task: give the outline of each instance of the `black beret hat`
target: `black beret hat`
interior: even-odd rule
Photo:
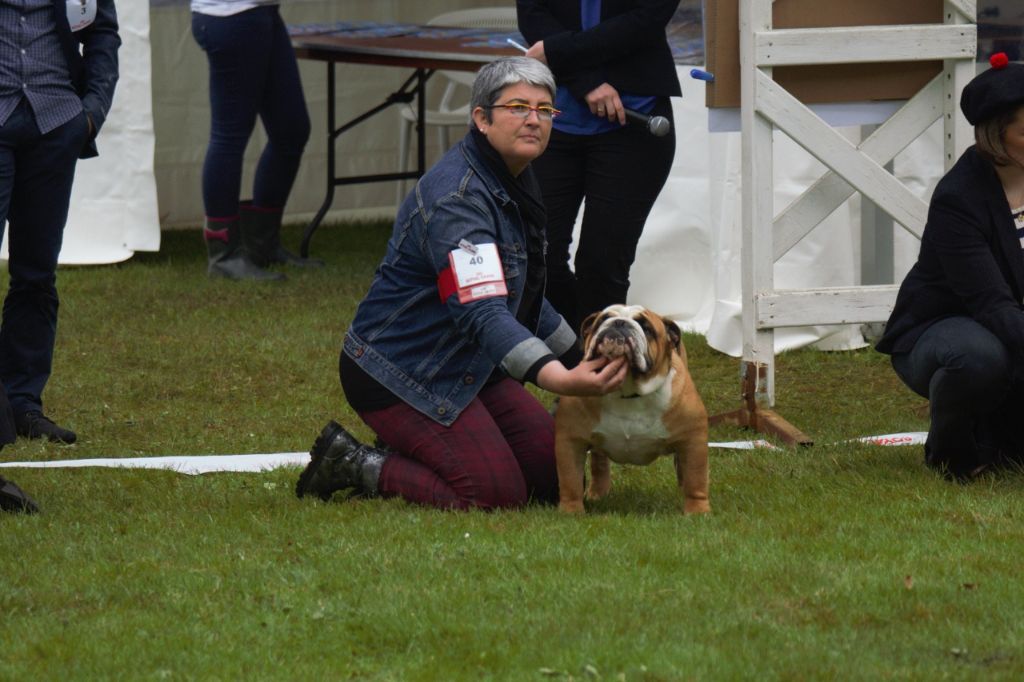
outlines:
[[[976,126],[1004,109],[1016,104],[1024,104],[1024,64],[1010,63],[1005,53],[996,53],[990,59],[991,68],[976,76],[963,90],[960,102],[961,109],[969,123]]]

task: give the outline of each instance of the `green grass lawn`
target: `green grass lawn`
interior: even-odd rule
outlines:
[[[901,386],[885,358],[867,349],[846,353],[791,352],[777,358],[777,411],[817,442],[812,448],[755,451],[711,450],[711,515],[696,518],[679,515],[670,460],[645,468],[613,467],[613,492],[581,518],[566,518],[550,507],[498,513],[447,513],[416,507],[398,500],[300,501],[292,493],[298,470],[191,476],[162,471],[98,469],[3,469],[44,508],[39,516],[0,516],[0,680],[299,679],[459,680],[1020,679],[1024,677],[1023,476],[992,474],[969,486],[949,484],[924,469],[919,447],[887,448],[844,442],[857,436],[926,429],[926,403]],[[226,454],[307,450],[325,422],[333,417],[366,439],[371,435],[345,404],[336,375],[341,337],[382,251],[389,225],[369,224],[324,228],[312,246],[330,264],[322,271],[291,273],[287,283],[254,285],[208,280],[198,232],[165,232],[163,249],[116,266],[60,270],[62,309],[53,377],[44,397],[48,413],[80,435],[72,448],[22,440],[0,453],[6,461],[183,454]],[[710,350],[700,336],[686,336],[692,373],[712,414],[739,407],[739,361]],[[712,441],[747,439],[757,435],[731,427],[715,427]]]

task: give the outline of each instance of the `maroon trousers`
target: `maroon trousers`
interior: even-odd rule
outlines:
[[[399,496],[412,502],[442,508],[468,509],[473,508],[489,509],[519,507],[531,499],[554,504],[558,499],[557,475],[554,456],[554,422],[544,406],[516,381],[506,379],[484,389],[449,428],[439,424],[403,402],[380,410],[358,413],[361,417],[396,454],[387,457],[377,486],[382,496]]]

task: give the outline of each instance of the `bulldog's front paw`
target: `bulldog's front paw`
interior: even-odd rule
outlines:
[[[686,499],[684,503],[684,514],[694,514],[711,513],[711,508],[708,499]]]
[[[575,514],[583,514],[585,510],[582,500],[575,500],[573,501],[561,501],[559,505],[559,510],[564,513]]]

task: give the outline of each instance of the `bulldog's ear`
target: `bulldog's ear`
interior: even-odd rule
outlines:
[[[596,356],[594,343],[588,350],[587,345],[587,340],[592,338],[592,334],[596,329],[598,322],[599,312],[595,312],[587,316],[581,324],[578,339],[578,343],[580,348],[583,353],[583,358],[585,361],[594,359]]]
[[[681,348],[681,331],[678,325],[671,319],[664,317],[662,319],[667,335],[672,345],[678,350]]]
[[[593,331],[598,318],[602,311],[598,311],[590,314],[585,318],[581,324],[579,337],[582,339],[587,338],[591,333]]]

